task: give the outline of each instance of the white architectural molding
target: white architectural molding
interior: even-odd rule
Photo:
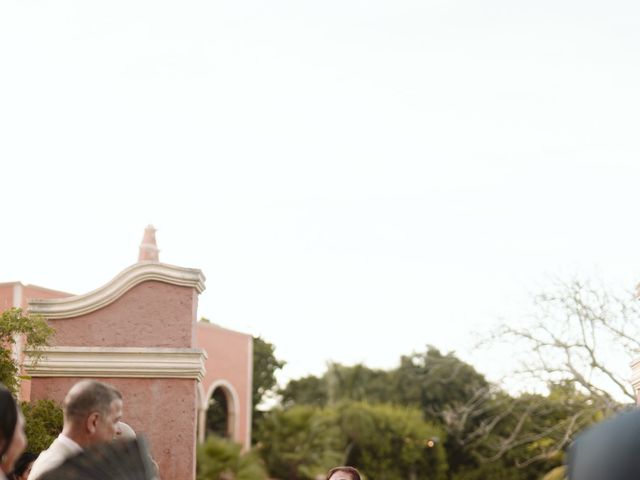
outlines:
[[[23,288],[24,288],[21,282],[16,282],[13,287],[13,307],[18,308],[22,308],[23,294]]]
[[[183,378],[200,380],[204,377],[206,353],[203,349],[181,348],[105,347],[49,347],[37,352],[27,351],[24,365],[27,374],[33,377],[114,377],[137,378]]]
[[[248,337],[248,353],[247,364],[248,368],[247,383],[247,391],[252,393],[253,377],[253,337]],[[248,451],[251,447],[252,421],[252,401],[247,401],[246,412],[247,424],[244,447],[243,451]]]
[[[637,397],[640,401],[640,357],[634,359],[631,363],[631,367],[632,373],[631,378],[631,382]]]
[[[29,313],[44,315],[48,319],[54,319],[75,317],[95,311],[112,303],[133,287],[145,281],[157,281],[175,285],[195,288],[199,294],[205,289],[205,277],[199,269],[184,268],[156,262],[147,261],[137,263],[126,269],[104,286],[86,294],[62,298],[50,299],[29,299]]]
[[[199,382],[196,389],[197,421],[197,425],[196,430],[198,443],[202,443],[205,441],[206,433],[206,416],[207,410],[204,399],[205,395],[203,386],[203,382]]]

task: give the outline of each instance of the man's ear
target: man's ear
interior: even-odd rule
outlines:
[[[90,413],[86,420],[86,428],[88,433],[93,434],[95,433],[100,415],[98,412],[93,412],[91,413]]]

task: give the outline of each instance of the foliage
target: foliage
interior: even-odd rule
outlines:
[[[333,406],[331,399],[347,402],[367,397],[376,404],[391,404],[398,408],[411,407],[422,413],[422,419],[443,431],[440,443],[446,452],[450,479],[471,480],[484,478],[534,480],[561,463],[564,450],[573,437],[572,433],[602,418],[605,412],[594,408],[593,396],[578,390],[572,382],[549,384],[549,391],[546,395],[525,393],[514,397],[486,380],[483,375],[451,353],[443,354],[430,345],[425,351],[402,357],[398,368],[385,372],[369,369],[361,364],[350,368],[332,363],[322,377],[310,376],[290,382],[282,391],[283,405],[288,408],[305,404]],[[345,429],[340,430],[346,444],[342,462],[362,466],[363,459],[350,451],[355,444]],[[372,417],[368,409],[358,408],[358,415],[370,419],[359,424],[365,431]],[[383,444],[394,436],[390,430],[373,435]],[[386,467],[377,465],[372,471],[379,471]],[[383,452],[392,447],[378,445]],[[368,449],[376,450],[376,445],[367,445]]]
[[[453,353],[443,354],[433,346],[428,346],[425,352],[415,353],[408,356],[401,356],[400,365],[395,372],[395,388],[398,402],[405,405],[414,405],[422,409],[427,418],[437,418],[448,405],[464,403],[475,396],[478,391],[486,389],[489,385],[488,381],[470,365],[457,358]]]
[[[488,463],[482,463],[475,465],[466,465],[456,471],[452,476],[452,480],[485,480],[489,479],[494,480],[523,480],[527,478],[526,472],[513,468],[502,459],[497,461]]]
[[[283,406],[288,407],[296,405],[306,405],[325,406],[328,402],[328,389],[325,377],[318,377],[311,375],[302,378],[292,380],[279,392]]]
[[[339,424],[345,446],[343,464],[353,465],[360,469],[372,480],[417,480],[421,479],[438,480],[447,479],[447,467],[446,454],[442,443],[444,436],[442,430],[424,421],[421,413],[418,409],[382,404],[374,405],[362,402],[341,404],[337,408]]]
[[[328,402],[330,405],[345,400],[376,403],[387,402],[393,397],[394,391],[392,379],[393,373],[382,370],[372,369],[362,364],[357,364],[353,366],[344,366],[337,363],[330,363],[325,375],[328,391]]]
[[[390,402],[394,395],[393,372],[369,368],[361,363],[353,366],[346,366],[333,362],[328,364],[327,370],[322,377],[309,376],[296,380],[290,381],[285,388],[280,391],[283,405],[288,406],[299,404],[315,405],[322,406],[335,404],[344,401],[364,401],[374,403]]]
[[[22,309],[18,308],[12,308],[2,312],[0,319],[0,343],[2,347],[0,350],[0,382],[4,384],[8,389],[14,393],[18,392],[19,382],[19,366],[12,356],[12,347],[16,342],[16,338],[22,335],[25,340],[24,347],[26,350],[37,351],[43,347],[48,345],[48,342],[55,332],[46,322],[42,317],[31,315],[24,315]]]
[[[402,356],[398,368],[388,371],[370,369],[364,365],[346,366],[338,364],[329,364],[327,371],[322,377],[308,376],[298,380],[292,380],[281,392],[283,405],[288,406],[299,404],[331,405],[341,401],[368,401],[372,403],[392,403],[397,405],[418,408],[425,420],[441,425],[448,434],[442,439],[447,451],[447,457],[453,460],[453,465],[477,465],[477,461],[465,446],[458,443],[458,432],[452,430],[453,436],[448,431],[450,426],[460,428],[464,431],[472,429],[482,420],[471,416],[458,416],[460,406],[467,405],[478,395],[478,391],[485,391],[489,386],[489,382],[471,366],[460,360],[451,353],[445,355],[430,345],[425,352]]]
[[[421,410],[425,419],[441,425],[447,433],[445,445],[452,472],[463,467],[476,467],[479,463],[477,458],[469,447],[469,437],[480,438],[484,435],[483,429],[490,423],[491,413],[484,408],[484,400],[491,397],[493,393],[490,383],[470,365],[457,358],[453,353],[443,354],[433,346],[427,346],[426,351],[400,357],[400,366],[394,371],[394,381],[396,400],[399,404],[415,406]]]
[[[221,388],[217,388],[212,394],[206,413],[206,419],[205,426],[207,435],[212,434],[221,437],[228,437],[228,403],[226,395]]]
[[[48,448],[62,430],[63,424],[63,415],[62,410],[58,404],[51,400],[40,400],[30,403],[22,401],[21,406],[25,421],[25,431],[27,438],[28,451],[37,453]]]
[[[267,413],[261,423],[257,436],[259,440],[257,447],[272,477],[290,480],[309,480],[326,471],[333,466],[340,463],[342,456],[342,448],[339,431],[334,413],[317,407],[300,405],[286,410],[275,409]]]
[[[242,453],[240,445],[227,440],[211,436],[202,444],[197,447],[197,455],[196,480],[267,480],[267,476],[261,461],[255,452]]]
[[[617,411],[636,398],[626,374],[630,358],[640,355],[640,303],[630,295],[617,295],[602,287],[594,287],[588,282],[560,282],[534,299],[534,311],[528,322],[505,322],[485,344],[490,346],[508,343],[517,349],[510,362],[517,366],[517,355],[522,353],[523,367],[509,376],[513,384],[522,375],[526,387],[538,386],[534,392],[509,393],[451,353],[442,353],[433,347],[401,357],[399,367],[385,371],[370,369],[364,365],[346,366],[331,363],[324,374],[293,380],[280,391],[283,408],[293,410],[305,405],[318,407],[337,416],[343,450],[342,462],[362,468],[374,480],[376,475],[395,479],[395,464],[410,465],[418,456],[400,447],[396,430],[377,428],[388,424],[387,417],[399,414],[397,408],[417,409],[426,424],[443,432],[440,443],[446,452],[447,474],[450,480],[538,480],[546,475],[554,479],[563,477],[561,466],[564,453],[579,431]],[[419,461],[415,470],[403,471],[398,478],[420,478]],[[404,425],[401,415],[392,423]],[[390,407],[394,413],[378,410]]]
[[[269,413],[261,425],[259,450],[272,476],[290,480],[312,480],[337,464],[353,465],[358,468],[371,480],[446,480],[447,465],[445,452],[442,443],[444,436],[442,430],[424,421],[419,410],[391,405],[371,404],[364,402],[343,402],[336,405],[322,408],[311,406],[298,405],[285,410],[275,410]]]
[[[276,385],[277,380],[274,373],[286,365],[284,361],[278,360],[275,356],[275,346],[258,336],[253,338],[253,376],[252,405],[255,410],[267,393],[271,392]]]
[[[252,407],[252,442],[256,442],[256,433],[263,416],[263,411],[258,408],[261,403],[266,400],[269,395],[274,393],[277,382],[275,374],[279,370],[286,365],[284,361],[278,360],[275,356],[275,346],[258,336],[253,338],[253,362]]]

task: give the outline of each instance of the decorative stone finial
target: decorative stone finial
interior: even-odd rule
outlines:
[[[156,230],[152,225],[148,225],[145,230],[142,242],[139,248],[139,255],[138,262],[147,261],[152,261],[159,262],[159,250],[156,243],[156,239],[155,234]]]

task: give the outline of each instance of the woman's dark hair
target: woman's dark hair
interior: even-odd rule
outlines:
[[[356,468],[348,466],[339,466],[330,470],[327,475],[326,480],[329,480],[332,475],[337,472],[345,472],[351,474],[353,480],[361,480],[361,478],[360,474]]]
[[[15,466],[11,476],[9,476],[9,479],[13,478],[17,478],[23,475],[31,463],[32,463],[37,459],[38,455],[33,453],[28,452],[24,452],[18,459],[15,464]]]
[[[0,384],[0,458],[4,455],[10,447],[18,420],[18,408],[15,400],[12,394],[4,385]]]

